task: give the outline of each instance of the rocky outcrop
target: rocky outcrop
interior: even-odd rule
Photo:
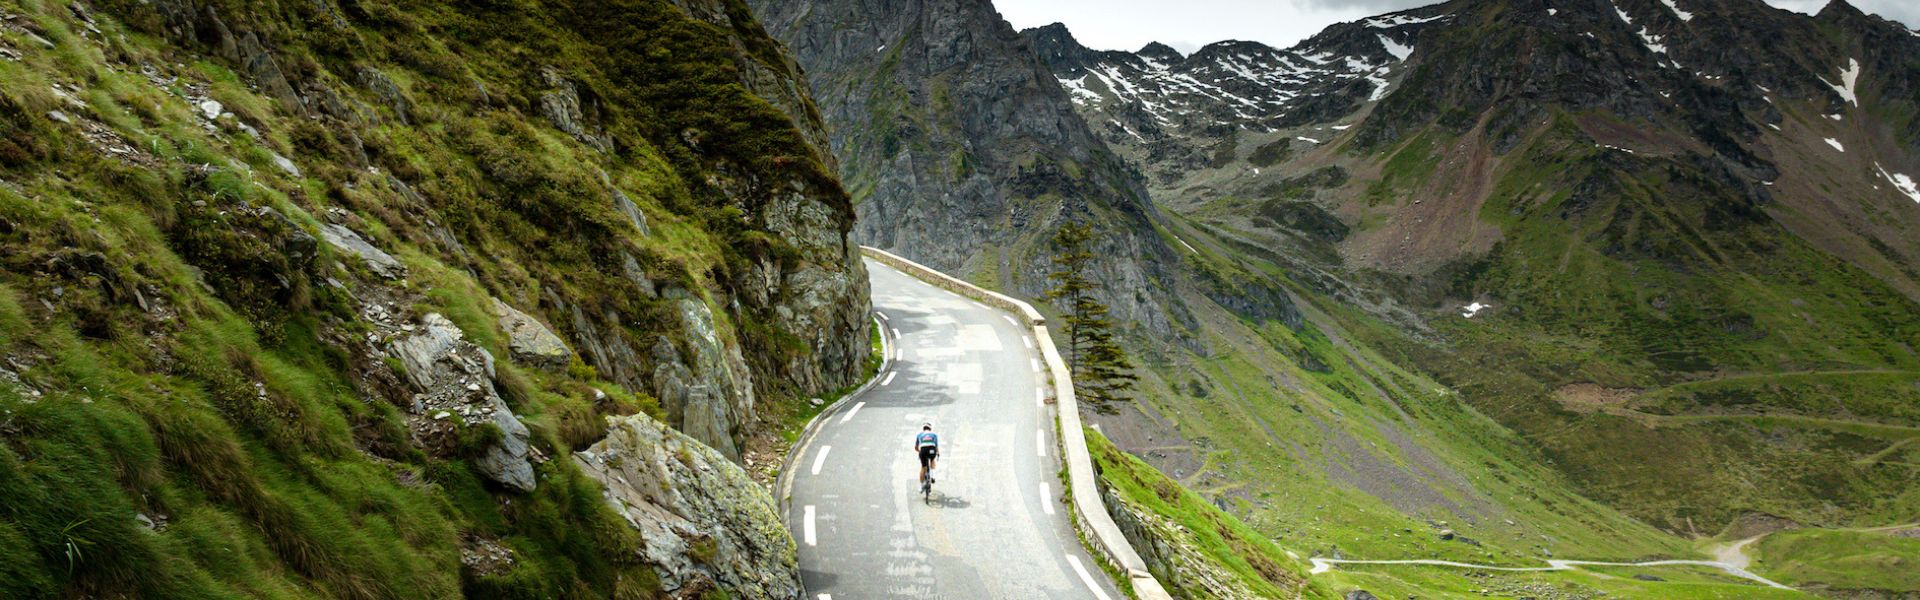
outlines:
[[[525,493],[536,488],[528,430],[496,392],[494,358],[486,350],[466,341],[460,329],[439,313],[427,313],[411,335],[393,341],[389,352],[405,366],[404,372],[415,392],[406,418],[415,437],[424,447],[446,451],[456,448],[463,428],[486,426],[498,429],[497,439],[473,458],[474,468],[493,481]]]
[[[686,434],[712,447],[730,459],[739,459],[743,432],[738,429],[745,417],[753,413],[755,394],[750,375],[738,346],[724,342],[707,305],[682,290],[669,290],[668,296],[674,299],[687,350],[684,355],[671,339],[658,337],[651,349],[654,395],[660,399],[671,421]]]
[[[659,574],[665,592],[675,598],[697,598],[712,592],[723,592],[729,597],[757,599],[800,598],[801,588],[795,545],[782,524],[773,499],[741,469],[713,449],[646,416],[638,415],[609,419],[608,438],[574,455],[574,461],[586,474],[605,486],[605,499],[643,538],[639,559]]]
[[[495,298],[491,302],[500,328],[506,333],[509,350],[515,360],[538,366],[565,366],[573,356],[572,350],[556,335],[537,319]]]
[[[328,244],[361,260],[364,265],[378,275],[388,279],[400,279],[406,276],[406,267],[394,257],[370,243],[353,230],[342,225],[329,223],[321,226],[320,230],[321,236]]]

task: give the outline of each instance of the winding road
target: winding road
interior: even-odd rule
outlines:
[[[823,414],[793,453],[783,495],[808,597],[819,600],[910,599],[1125,599],[1076,538],[1063,497],[1052,404],[1047,401],[1040,355],[1029,332],[1007,314],[868,260],[874,305],[893,355],[875,384],[840,402]],[[941,474],[930,501],[917,494],[918,464],[910,446],[912,434],[928,421],[942,437]]]

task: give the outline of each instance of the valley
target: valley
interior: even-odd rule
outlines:
[[[1035,140],[1008,141],[973,124],[1001,112],[938,94],[984,77],[982,65],[912,74],[850,54],[880,50],[904,69],[944,64],[911,55],[916,45],[957,43],[956,23],[972,23],[1025,81],[1029,66],[1005,57],[1024,48],[1051,73],[1061,92],[1023,98],[1022,105],[1075,112],[1103,149],[1124,161],[1151,206],[1120,209],[1145,219],[1071,210],[1074,196],[1015,184],[997,187],[1006,209],[971,221],[1026,232],[1059,218],[1093,221],[1116,238],[1108,255],[1164,277],[1114,280],[1142,363],[1142,391],[1118,414],[1089,416],[1107,438],[1276,545],[1262,554],[1284,567],[1237,572],[1226,552],[1210,559],[1265,586],[1301,586],[1312,559],[1433,560],[1533,569],[1549,560],[1624,563],[1714,559],[1709,549],[1754,516],[1830,531],[1908,521],[1920,511],[1920,486],[1915,486],[1920,288],[1912,230],[1920,211],[1893,174],[1920,170],[1914,89],[1920,81],[1912,30],[1836,2],[1811,17],[1739,0],[1454,1],[1335,25],[1289,49],[1231,40],[1184,54],[1154,43],[1136,52],[1087,49],[1061,24],[1022,30],[1014,43],[978,3],[892,2],[885,13],[925,16],[820,42],[827,23],[850,22],[847,3],[815,0],[772,10],[769,29],[791,44],[819,87],[844,151],[880,154],[873,164],[927,164],[915,143],[875,144],[844,132],[886,122],[977,154],[1028,152]],[[931,262],[980,284],[1033,298],[1045,248],[985,239],[962,244],[890,236],[925,215],[909,210],[866,221],[865,241]],[[1611,565],[1585,573],[1524,574],[1535,585],[1676,595]],[[1366,574],[1335,572],[1370,591],[1461,590],[1414,565],[1368,565]],[[873,92],[925,84],[939,101],[911,120],[872,110]],[[858,197],[863,211],[947,193],[923,179]],[[1740,579],[1691,572],[1666,578],[1729,585],[1701,597],[1744,597]],[[1115,177],[1065,170],[1056,185]]]

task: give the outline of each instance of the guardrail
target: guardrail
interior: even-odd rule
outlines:
[[[1066,464],[1076,522],[1088,543],[1102,558],[1120,569],[1129,580],[1135,597],[1141,600],[1171,600],[1171,596],[1149,571],[1145,562],[1124,535],[1105,507],[1086,441],[1069,370],[1051,339],[1045,317],[1026,302],[988,290],[880,249],[861,246],[864,255],[941,288],[1020,315],[1031,329],[1049,372],[1055,397],[1062,457]]]

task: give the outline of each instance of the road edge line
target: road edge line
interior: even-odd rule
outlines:
[[[1081,538],[1092,555],[1118,568],[1130,580],[1132,596],[1141,600],[1171,600],[1171,596],[1148,568],[1145,562],[1120,529],[1105,505],[1086,440],[1069,372],[1051,338],[1045,317],[1029,304],[1013,297],[986,289],[878,248],[862,245],[859,250],[864,255],[935,286],[1014,313],[1027,320],[1050,377],[1055,394],[1055,415],[1059,433],[1060,459],[1065,462],[1068,474],[1067,492],[1071,497],[1075,528],[1081,530]]]
[[[836,400],[809,420],[799,436],[782,459],[780,472],[775,482],[775,489],[778,493],[777,503],[783,524],[789,520],[793,474],[796,458],[803,455],[830,415],[835,415],[844,407],[849,399],[858,397],[873,388],[884,375],[890,372],[894,362],[890,352],[892,345],[885,326],[880,319],[870,314],[869,319],[880,332],[882,362],[875,374],[859,387]],[[787,523],[790,530],[791,523]]]

